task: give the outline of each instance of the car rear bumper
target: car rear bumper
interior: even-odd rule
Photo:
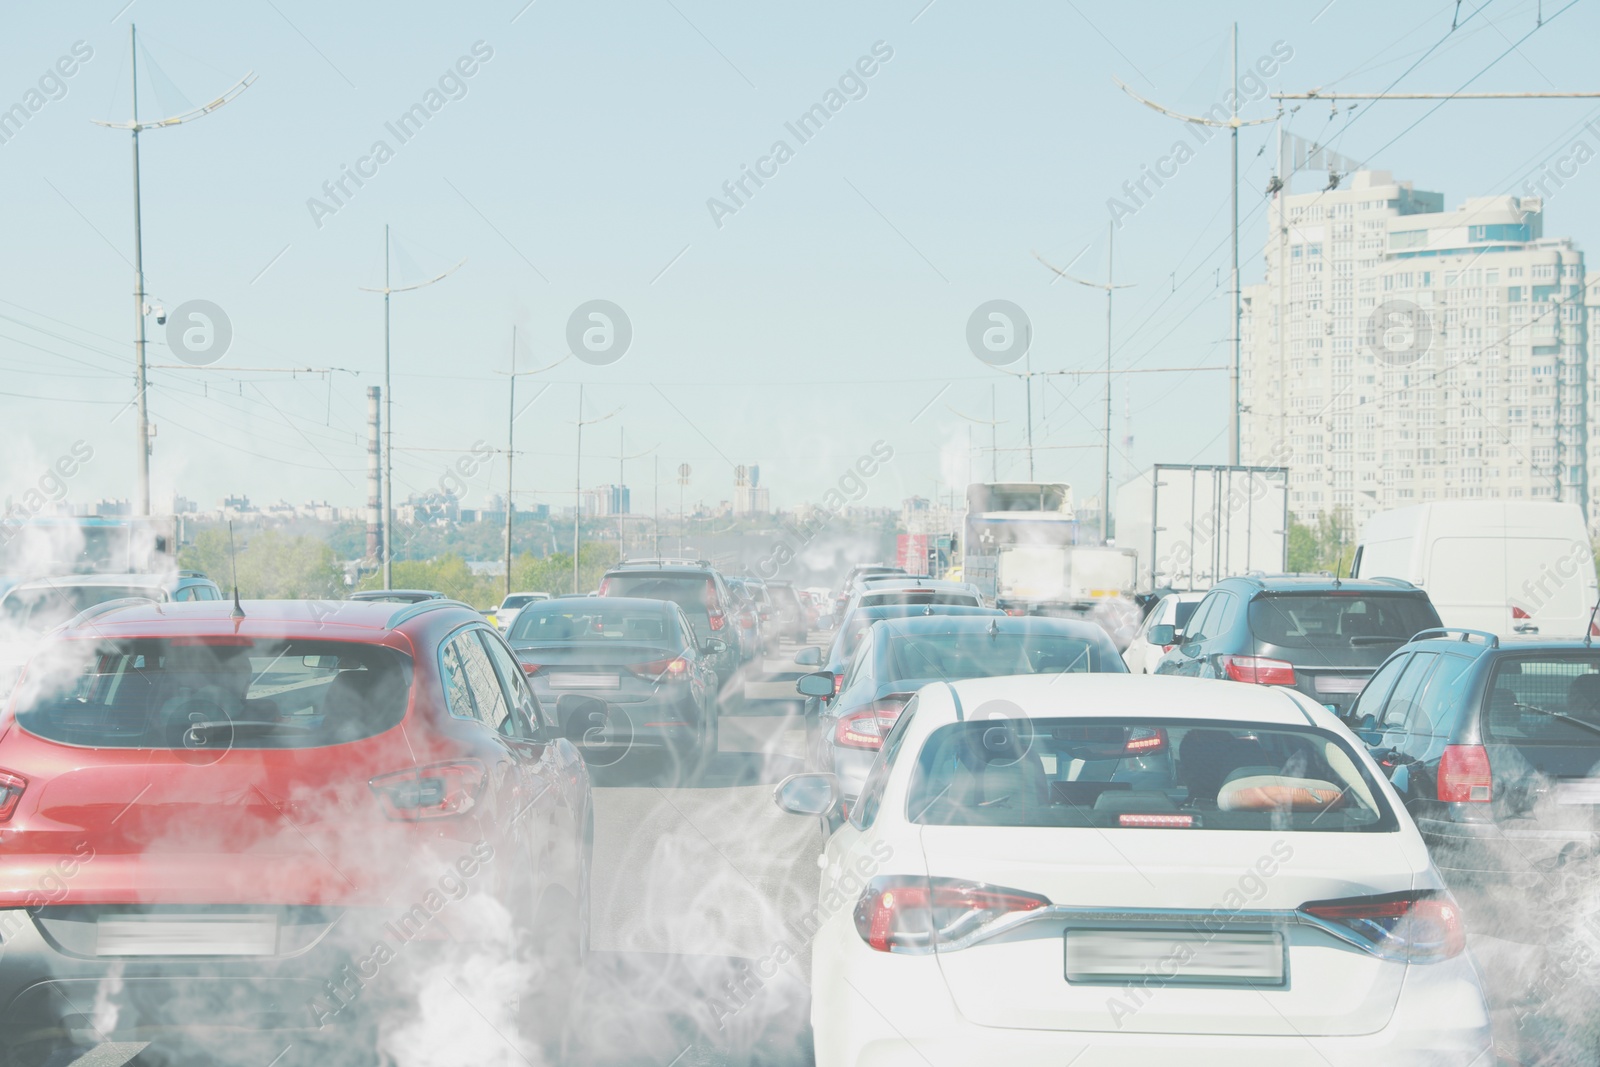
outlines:
[[[693,695],[659,693],[648,699],[626,699],[615,702],[607,701],[608,724],[604,730],[588,734],[579,746],[587,759],[603,751],[624,752],[630,748],[665,748],[686,749],[696,744],[700,735],[702,712]],[[583,694],[606,700],[600,693]]]
[[[1600,831],[1577,827],[1552,827],[1529,820],[1471,823],[1419,816],[1415,820],[1436,866],[1454,881],[1463,879],[1510,885],[1532,884],[1562,863],[1600,855]]]
[[[882,981],[897,968],[863,967],[836,993],[813,985],[813,1015],[817,1067],[925,1067],[929,1063],[1001,1063],[1023,1067],[1147,1067],[1151,1064],[1180,1064],[1189,1067],[1451,1067],[1494,1064],[1490,1024],[1475,967],[1466,954],[1442,963],[1410,967],[1399,1001],[1387,1025],[1373,1033],[1345,1036],[1192,1034],[1013,1029],[976,1025],[962,1016],[941,981]],[[836,961],[819,961],[826,983],[843,976],[833,971]]]
[[[838,778],[841,796],[852,803],[862,792],[869,772],[879,753],[875,750],[853,749],[840,747],[825,739],[821,742],[828,757],[822,769],[830,771]],[[834,720],[823,720],[824,730],[832,731]]]
[[[0,956],[0,1047],[16,1051],[31,1043],[143,1040],[161,1032],[182,1029],[325,1032],[368,1026],[379,1011],[394,1009],[414,973],[443,959],[450,943],[431,936],[434,931],[395,926],[392,915],[348,911],[310,946],[290,955],[223,959],[152,957],[121,959],[89,958],[68,952],[43,933],[28,911],[0,911],[0,926],[7,934]]]

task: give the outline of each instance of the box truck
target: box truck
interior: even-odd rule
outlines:
[[[1137,593],[1146,594],[1161,590],[1205,591],[1220,579],[1254,572],[1277,573],[1287,570],[1288,526],[1288,468],[1259,466],[1220,466],[1157,464],[1121,486],[1116,496],[1116,544],[1138,554]]]

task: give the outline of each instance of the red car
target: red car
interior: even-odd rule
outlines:
[[[452,961],[518,962],[530,985],[498,991],[482,1014],[561,1002],[586,958],[593,815],[588,774],[576,748],[534,696],[503,638],[475,610],[450,600],[413,604],[289,601],[151,603],[125,600],[87,610],[51,636],[31,660],[0,721],[0,1033],[8,1050],[134,1039],[182,1026],[334,1034],[394,1012]],[[510,1021],[528,1040],[548,1042],[565,1021],[521,1015]]]

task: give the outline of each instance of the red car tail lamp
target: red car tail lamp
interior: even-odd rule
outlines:
[[[28,784],[26,779],[10,772],[0,771],[0,822],[7,821],[15,811]]]
[[[721,631],[726,623],[725,613],[717,597],[715,582],[707,578],[703,599],[708,615],[709,626],[712,631]]]
[[[878,750],[909,700],[909,696],[882,698],[869,707],[844,714],[838,718],[834,733],[834,741],[838,746],[859,749]]]
[[[1453,958],[1465,948],[1465,931],[1459,909],[1453,897],[1444,890],[1423,890],[1305,903],[1299,910],[1353,944],[1381,958],[1405,962],[1428,963]]]
[[[627,669],[641,678],[656,681],[671,681],[680,680],[687,677],[689,669],[688,661],[681,657],[669,657],[645,663],[630,665]]]
[[[542,669],[543,664],[532,663],[525,661],[520,661],[520,665],[523,673],[528,676],[532,676]]]
[[[1283,686],[1295,686],[1296,680],[1293,664],[1285,661],[1257,656],[1225,655],[1220,657],[1226,678],[1231,680],[1253,684]]]
[[[432,765],[375,777],[369,781],[369,786],[379,798],[387,817],[400,821],[417,821],[463,815],[474,808],[486,781],[486,769],[477,760],[463,760]]]
[[[1049,899],[1018,890],[955,879],[908,876],[883,876],[873,879],[858,900],[853,916],[858,933],[874,950],[886,952],[924,952],[933,950],[938,944],[957,941],[1006,916],[1049,906]]]
[[[1168,747],[1168,735],[1164,728],[1130,728],[1128,738],[1124,745],[1124,757],[1148,756],[1165,751]]]
[[[1492,772],[1487,749],[1481,745],[1447,745],[1441,757],[1437,777],[1437,799],[1441,802],[1490,802],[1493,796]]]

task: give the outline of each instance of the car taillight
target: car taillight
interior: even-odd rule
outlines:
[[[834,673],[834,685],[833,694],[836,698],[842,689],[843,673]]]
[[[892,698],[878,701],[869,707],[840,716],[835,726],[834,740],[837,745],[861,749],[877,750],[903,710],[907,698]]]
[[[1124,752],[1127,757],[1151,755],[1165,751],[1168,746],[1168,737],[1164,728],[1130,728],[1128,738],[1124,746]]]
[[[609,587],[611,583],[611,578],[604,578],[599,586],[598,593],[601,596],[607,596]]]
[[[1026,610],[1022,608],[1015,608],[1009,607],[1004,610],[1006,615],[1011,616],[1022,616],[1026,615]]]
[[[1013,889],[953,879],[909,876],[883,876],[874,879],[860,897],[853,914],[858,934],[875,950],[886,952],[930,951],[936,944],[956,941],[1005,916],[1049,906],[1049,899]]]
[[[1446,891],[1423,890],[1305,903],[1299,910],[1336,928],[1347,940],[1384,959],[1423,963],[1434,962],[1457,956],[1465,947],[1465,934],[1460,912],[1453,897]]]
[[[1447,745],[1441,757],[1437,778],[1437,799],[1441,802],[1487,802],[1492,800],[1492,775],[1487,749],[1481,745]]]
[[[0,822],[8,820],[14,812],[28,783],[24,777],[0,770]]]
[[[1511,607],[1511,618],[1514,620],[1526,620],[1531,618],[1528,612],[1519,606],[1513,604]]]
[[[631,665],[627,668],[637,676],[651,680],[664,681],[672,681],[686,677],[689,669],[688,661],[681,657],[669,657],[645,663]]]
[[[530,676],[536,674],[544,665],[522,661],[521,660],[520,665],[522,670],[525,674]]]
[[[412,821],[461,815],[474,808],[486,778],[485,766],[475,760],[464,760],[427,766],[372,778],[368,784],[379,798],[389,819]]]
[[[1220,657],[1226,678],[1241,682],[1265,685],[1294,686],[1296,682],[1294,667],[1291,663],[1275,659],[1252,656],[1224,655]]]

